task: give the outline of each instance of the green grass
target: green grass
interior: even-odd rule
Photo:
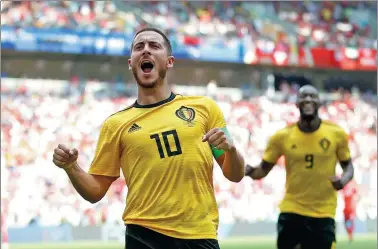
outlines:
[[[118,243],[110,242],[112,243],[92,242],[75,242],[75,243],[43,244],[12,244],[9,249],[123,249],[123,245]],[[222,249],[275,249],[275,241],[273,237],[233,237],[233,238],[221,241],[220,244]],[[361,236],[356,237],[355,241],[351,243],[348,242],[345,237],[338,238],[337,249],[377,249],[377,237],[376,233],[371,235],[367,235]]]

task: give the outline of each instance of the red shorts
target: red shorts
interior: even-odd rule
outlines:
[[[347,220],[353,220],[355,217],[355,211],[353,210],[345,210],[344,213],[344,219]]]

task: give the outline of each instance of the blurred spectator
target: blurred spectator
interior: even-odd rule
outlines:
[[[197,46],[205,40],[224,47],[234,39],[243,37],[245,44],[255,43],[259,46],[271,47],[272,44],[283,50],[288,49],[290,40],[295,40],[298,46],[322,47],[335,48],[342,46],[376,48],[377,10],[377,2],[351,2],[347,1],[339,2],[320,1],[314,2],[287,2],[283,1],[275,2],[234,2],[228,1],[214,2],[180,1],[159,2],[153,1],[148,4],[136,2],[122,1],[73,1],[62,0],[58,1],[1,1],[1,13],[2,25],[21,27],[56,28],[106,32],[119,32],[132,34],[137,30],[146,26],[155,26],[166,31],[171,37],[174,42],[178,41],[190,46]]]

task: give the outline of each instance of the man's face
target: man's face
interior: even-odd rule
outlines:
[[[297,107],[299,108],[301,116],[306,119],[311,119],[317,116],[319,107],[320,107],[320,101],[318,91],[313,87],[309,86],[305,86],[300,89],[298,95],[297,103]]]
[[[174,60],[174,56],[168,56],[168,52],[165,46],[164,39],[160,34],[153,31],[144,31],[135,37],[131,53],[131,57],[129,60],[129,65],[132,71],[137,82],[141,87],[148,88],[153,88],[160,83],[162,83],[166,75],[168,68],[173,67]]]

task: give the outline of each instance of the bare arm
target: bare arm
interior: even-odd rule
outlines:
[[[344,188],[352,179],[354,175],[354,168],[352,163],[351,160],[346,160],[348,161],[341,161],[340,164],[343,170],[343,175],[340,177],[334,176],[330,178],[332,184],[335,190],[340,190]]]
[[[208,101],[209,107],[209,117],[207,127],[209,131],[205,134],[202,140],[204,142],[209,142],[212,152],[212,153],[218,164],[222,168],[223,174],[227,179],[233,182],[239,182],[243,179],[244,175],[245,162],[243,156],[237,149],[233,142],[232,137],[226,126],[226,122],[223,113],[214,101],[212,100]]]
[[[340,164],[343,170],[343,174],[341,178],[341,179],[343,186],[347,185],[353,178],[354,174],[354,167],[351,160],[346,160],[348,161],[344,161],[340,162]]]
[[[92,175],[82,170],[80,166],[75,162],[74,166],[65,170],[72,183],[77,192],[86,200],[92,203],[95,203],[101,200],[105,195],[111,185],[117,178],[115,177],[104,176],[96,175]]]
[[[245,175],[250,177],[255,180],[261,179],[267,176],[270,171],[271,171],[275,164],[267,162],[263,160],[262,160],[259,166],[257,167],[253,167],[249,165],[246,166],[246,168]]]
[[[349,139],[349,137],[347,133],[343,130],[337,135],[340,139],[337,149],[336,153],[339,161],[342,168],[343,172],[342,176],[340,177],[335,176],[331,177],[331,182],[335,190],[340,190],[344,188],[353,178],[354,174],[354,168],[351,159],[350,151],[348,143]]]
[[[95,203],[99,201],[103,198],[113,181],[117,179],[117,177],[102,176],[96,175],[92,175],[84,171],[80,167],[77,162],[78,155],[78,151],[75,149],[69,150],[64,144],[59,144],[59,146],[54,150],[53,161],[55,165],[65,170],[73,185],[77,192],[86,200],[92,203]]]
[[[232,148],[223,155],[218,158],[217,161],[220,166],[221,166],[224,176],[229,180],[233,182],[240,182],[243,178],[244,176],[244,172],[245,162],[243,157],[233,145]]]

